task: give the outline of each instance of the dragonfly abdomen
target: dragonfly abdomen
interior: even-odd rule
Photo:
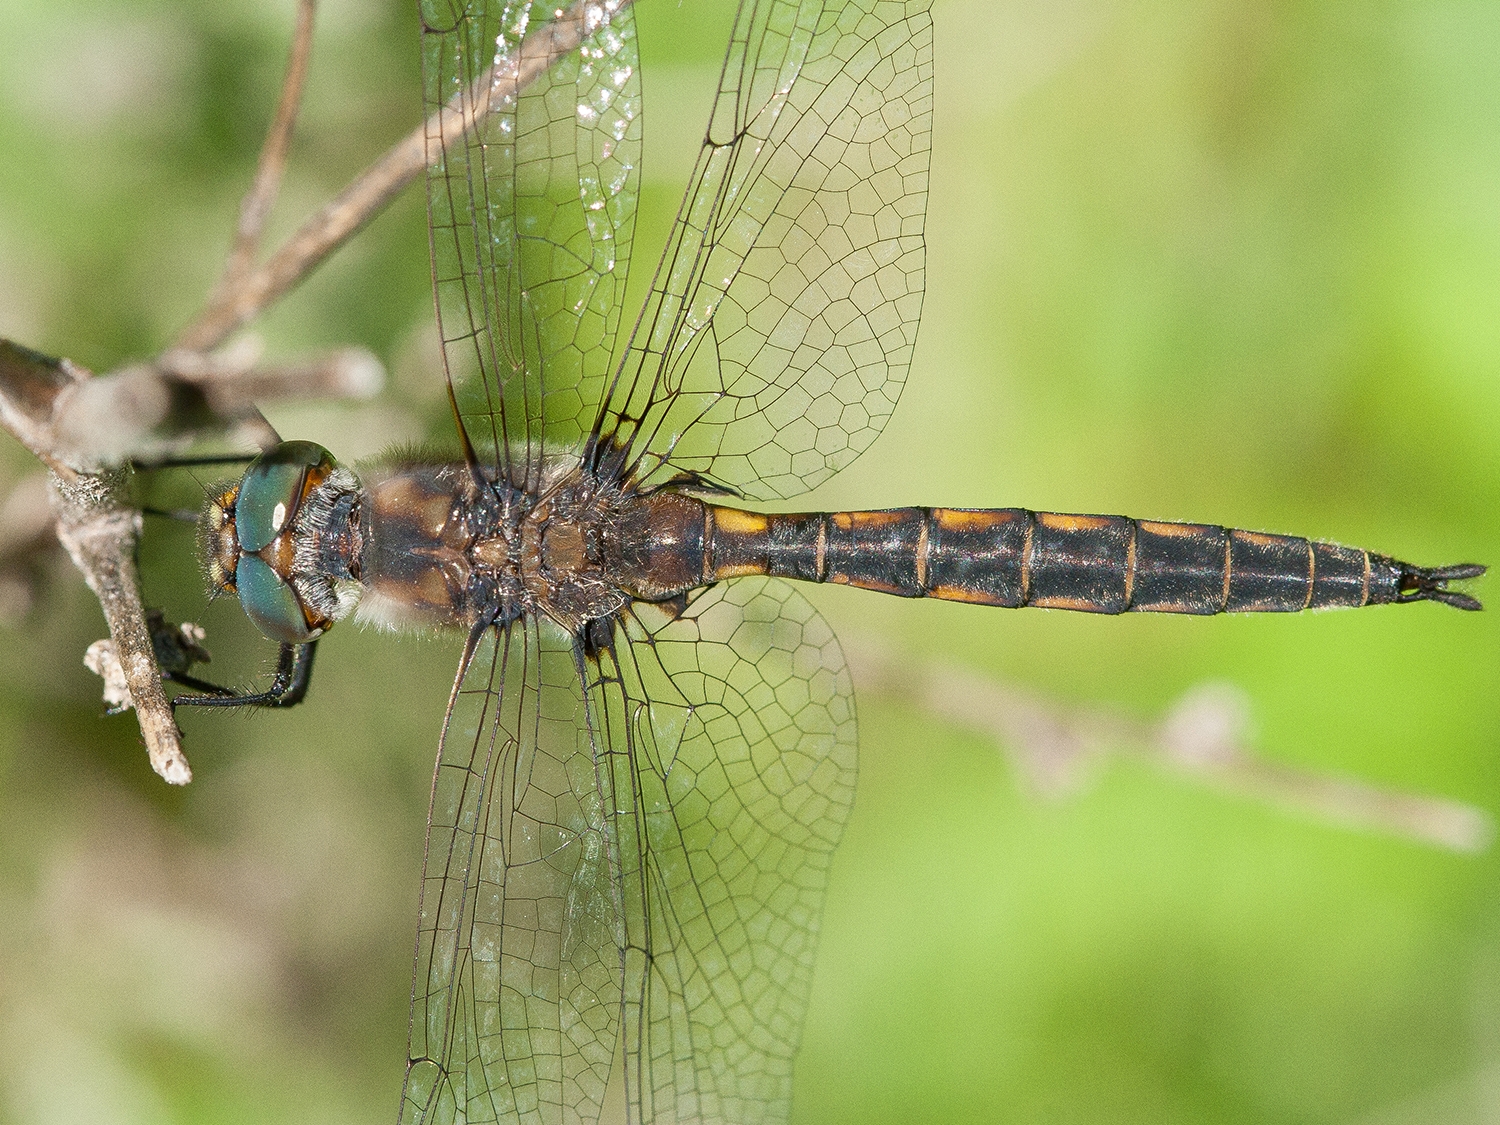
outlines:
[[[764,514],[710,506],[705,538],[705,577],[713,580],[760,573],[812,582],[835,582],[907,597],[927,597],[1013,608],[1029,606],[1101,613],[1139,611],[1202,614],[1226,612],[1286,612],[1426,599],[1477,609],[1475,600],[1446,588],[1446,581],[1474,576],[1475,568],[1422,569],[1353,547],[1206,525],[1147,521],[1118,516],[1047,514],[1018,508],[988,510],[908,508],[861,512]]]

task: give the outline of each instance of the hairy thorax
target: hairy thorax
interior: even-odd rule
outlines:
[[[575,634],[590,620],[613,616],[634,598],[659,602],[701,583],[703,504],[698,499],[668,490],[642,496],[581,471],[575,458],[549,458],[522,488],[502,481],[480,487],[463,464],[405,464],[368,472],[357,517],[362,523],[357,571],[364,590],[358,618],[387,627],[473,626],[481,622],[503,623],[528,615],[544,615]]]

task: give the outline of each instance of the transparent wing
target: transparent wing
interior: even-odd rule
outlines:
[[[602,1104],[617,1038],[622,982],[619,883],[609,852],[609,827],[572,642],[528,620],[487,634],[457,689],[445,722],[430,809],[414,980],[408,1064],[400,1120],[415,1123],[595,1121]]]
[[[611,720],[623,713],[629,724],[611,732],[611,745],[631,747],[643,910],[630,918],[624,1014],[626,1093],[642,1122],[785,1122],[790,1110],[791,1066],[804,1021],[829,865],[852,805],[856,768],[856,736],[851,684],[839,647],[828,625],[793,587],[774,579],[748,579],[705,590],[679,619],[653,626],[648,605],[617,631],[618,681],[600,683],[600,695],[619,694],[626,706],[605,709]]]
[[[640,79],[633,18],[616,0],[579,0],[556,13],[547,5],[495,0],[421,0],[422,42],[432,268],[445,367],[467,430],[482,462],[499,466],[517,484],[539,466],[542,442],[574,445],[592,422],[610,370],[636,212],[640,142]]]
[[[925,206],[931,119],[931,24],[926,0],[853,0],[847,3],[782,0],[744,4],[739,14],[702,151],[631,345],[597,423],[604,445],[623,454],[646,484],[688,471],[756,499],[793,496],[825,480],[873,442],[894,408],[910,362],[923,292]]]
[[[515,628],[471,667],[450,711],[434,793],[413,1004],[412,1041],[402,1120],[413,1122],[595,1122],[603,1104],[620,1100],[634,1122],[781,1122],[789,1113],[791,1064],[804,1018],[829,863],[852,803],[856,747],[850,681],[832,631],[800,594],[775,579],[747,579],[706,590],[675,620],[646,605],[617,626],[612,645],[587,661],[544,627]]]

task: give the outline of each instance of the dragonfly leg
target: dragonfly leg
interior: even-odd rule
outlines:
[[[221,707],[251,706],[256,707],[290,707],[303,701],[309,686],[317,641],[304,644],[281,643],[276,671],[269,688],[262,692],[241,693],[191,677],[170,673],[165,678],[193,688],[203,694],[180,694],[172,700],[172,706],[183,705]]]
[[[218,697],[232,697],[237,694],[234,690],[185,673],[163,670],[162,679],[167,682],[183,686],[197,692]]]
[[[231,454],[190,457],[167,457],[151,460],[137,460],[132,462],[132,467],[139,472],[153,472],[169,469],[241,464],[246,464],[256,458],[257,452],[248,454]]]

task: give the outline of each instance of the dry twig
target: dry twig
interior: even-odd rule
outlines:
[[[254,184],[242,204],[236,239],[224,272],[202,312],[171,348],[156,360],[97,377],[72,365],[0,340],[0,422],[54,473],[51,494],[59,538],[102,603],[113,647],[130,689],[153,766],[169,783],[185,783],[191,777],[156,661],[133,560],[141,516],[129,501],[120,467],[132,460],[158,458],[239,423],[249,441],[262,447],[277,439],[253,402],[269,396],[367,393],[378,381],[379,362],[363,349],[343,349],[299,366],[261,367],[209,353],[295,286],[421,174],[428,162],[429,145],[450,143],[580,44],[603,10],[599,0],[579,0],[528,37],[508,67],[490,69],[362,173],[256,269],[252,261],[279,182],[310,51],[314,3],[303,0],[278,110],[265,143]]]
[[[243,278],[254,265],[264,228],[278,194],[292,133],[299,110],[311,52],[316,0],[300,0],[289,62],[273,121],[260,153],[253,185],[242,201],[234,245],[229,255],[220,279],[209,298],[208,305],[212,307],[229,298],[241,288]]]
[[[179,338],[176,346],[199,353],[215,347],[290,290],[381,211],[426,169],[444,147],[475,127],[478,120],[544,74],[553,63],[578,48],[604,8],[597,0],[577,0],[539,28],[503,64],[490,67],[477,77],[470,90],[456,95],[361,173],[348,187],[310,218],[260,268],[240,274],[235,285],[216,298]],[[615,9],[626,7],[632,0],[616,0]]]

